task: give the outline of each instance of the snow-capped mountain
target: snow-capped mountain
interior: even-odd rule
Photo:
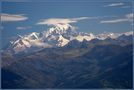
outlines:
[[[94,38],[94,35],[92,34],[80,33],[76,32],[72,26],[68,24],[69,25],[59,25],[61,24],[57,25],[53,27],[48,29],[48,31],[39,33],[35,32],[31,33],[27,35],[21,36],[22,35],[18,35],[18,38],[16,40],[12,41],[9,42],[11,42],[11,46],[12,50],[16,53],[23,52],[28,52],[29,49],[30,51],[32,47],[32,50],[36,50],[44,48],[57,47],[62,47],[69,43],[70,41],[75,39],[81,42],[85,39],[86,40],[88,41]]]
[[[107,32],[109,33],[105,32],[104,33],[96,35],[96,38],[102,40],[107,39],[105,38],[110,38],[115,39],[121,35],[122,34],[115,33],[111,33]]]
[[[122,33],[123,34],[127,36],[133,35],[133,31],[128,31],[130,32]]]
[[[34,32],[27,35],[21,36],[22,35],[18,35],[18,38],[16,40],[10,41],[11,45],[10,49],[12,49],[15,53],[16,54],[20,52],[27,52],[31,51],[30,52],[46,48],[57,47],[62,47],[68,44],[70,41],[75,40],[80,41],[78,42],[83,42],[83,40],[89,41],[93,39],[96,39],[103,40],[107,38],[115,39],[122,35],[124,35],[128,36],[133,34],[133,32],[132,31],[124,33],[119,34],[117,33],[106,33],[106,32],[101,34],[95,35],[91,33],[89,33],[77,32],[72,26],[68,24],[62,25],[63,24],[59,24],[50,28],[46,31],[40,33]]]
[[[106,32],[96,35],[96,38],[100,40],[105,40],[107,38],[116,39],[121,36],[123,35],[128,36],[133,35],[133,31],[129,31],[129,32],[122,33],[118,33]]]

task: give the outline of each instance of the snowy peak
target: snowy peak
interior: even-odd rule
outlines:
[[[119,37],[123,35],[130,36],[128,35],[133,35],[133,32],[132,31],[124,33],[107,33],[105,32],[101,34],[95,35],[91,33],[76,32],[76,30],[72,29],[73,27],[68,24],[62,24],[64,25],[58,24],[56,24],[56,26],[49,28],[48,31],[42,32],[41,33],[33,32],[27,35],[21,36],[22,35],[18,35],[18,38],[16,40],[12,41],[10,41],[11,43],[12,49],[10,50],[14,50],[15,54],[19,53],[20,52],[29,52],[29,50],[33,50],[34,51],[46,48],[57,47],[62,47],[68,44],[70,41],[75,40],[80,41],[78,42],[83,42],[84,40],[89,41],[93,39],[105,40],[105,39],[109,38],[113,39],[117,39]]]
[[[39,39],[39,33],[34,32],[29,35],[28,34],[28,38],[33,39]]]
[[[67,24],[59,23],[61,24],[56,24],[55,27],[58,31],[59,30],[64,31],[65,29],[65,31],[69,29],[73,29],[73,27],[71,25]]]
[[[133,31],[128,31],[130,32],[122,33],[127,36],[132,35],[133,35]]]
[[[57,42],[58,40],[58,42],[57,46],[61,46],[60,47],[67,45],[65,44],[68,44],[69,40],[64,38],[62,35],[59,35]]]
[[[87,34],[89,33],[79,33],[78,37],[77,35],[75,39],[81,42],[84,40],[90,41],[91,40],[95,38],[95,36],[91,33]]]
[[[120,36],[124,35],[128,36],[133,35],[133,31],[128,31],[130,32],[121,33],[117,33],[105,32],[101,34],[96,35],[96,38],[101,40],[105,40],[107,38],[115,39],[119,37]]]
[[[70,26],[72,25],[66,24],[57,24],[53,27],[52,27],[49,29],[48,30],[46,33],[46,37],[48,37],[50,35],[62,35],[68,33],[74,33],[75,32],[74,27]]]
[[[21,52],[25,50],[30,47],[31,47],[30,43],[28,43],[30,42],[24,39],[21,39],[17,40],[17,41],[13,43],[13,49],[15,52],[16,53]]]
[[[49,29],[48,31],[40,33],[34,32],[31,33],[27,35],[21,36],[22,35],[17,35],[20,37],[16,39],[18,40],[12,41],[11,40],[12,47],[15,53],[17,53],[25,51],[25,52],[30,48],[35,48],[35,46],[37,50],[38,49],[52,47],[61,47],[66,45],[67,43],[68,45],[69,40],[64,37],[63,34],[66,36],[67,36],[69,35],[67,34],[73,33],[72,27],[68,24],[64,25],[59,24]],[[66,33],[67,35],[65,35]]]
[[[96,38],[102,40],[107,39],[105,38],[110,38],[115,39],[121,35],[117,33],[111,33],[107,32],[109,33],[105,32],[104,33],[96,35]]]

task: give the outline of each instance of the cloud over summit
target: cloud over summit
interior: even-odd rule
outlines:
[[[56,18],[44,19],[37,23],[39,25],[53,25],[62,24],[66,24],[75,23],[81,20],[88,19],[90,18],[88,17],[81,17],[79,18]]]
[[[66,30],[70,27],[72,29],[76,29],[76,27],[70,25],[71,23],[75,23],[81,20],[91,19],[91,17],[81,17],[77,18],[54,18],[44,19],[37,23],[37,25],[42,25],[55,26],[61,29],[65,29]]]

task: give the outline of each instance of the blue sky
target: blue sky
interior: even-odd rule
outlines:
[[[49,26],[46,24],[38,25],[36,24],[40,22],[40,20],[48,20],[54,18],[71,20],[77,18],[81,18],[86,17],[86,19],[76,20],[75,19],[75,23],[68,23],[73,26],[77,27],[79,32],[91,32],[95,34],[102,33],[105,31],[108,32],[113,32],[117,33],[131,31],[132,29],[132,20],[133,16],[132,11],[132,3],[128,1],[129,2],[123,2],[122,0],[116,1],[118,0],[112,0],[109,2],[98,2],[98,0],[94,1],[90,0],[89,2],[81,0],[75,1],[66,2],[64,1],[60,2],[60,1],[57,2],[53,0],[55,2],[51,2],[47,0],[43,2],[38,2],[41,0],[39,0],[35,2],[25,2],[16,2],[13,0],[14,2],[7,2],[10,0],[7,0],[2,2],[2,40],[3,46],[5,46],[7,42],[17,36],[18,34],[23,35],[33,32],[41,32],[47,30]]]

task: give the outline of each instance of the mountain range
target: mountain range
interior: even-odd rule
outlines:
[[[49,30],[39,33],[34,32],[23,36],[19,35],[16,39],[12,41],[3,49],[2,54],[2,89],[10,89],[8,88],[16,89],[48,89],[46,88],[53,89],[102,89],[106,88],[107,89],[111,88],[116,89],[132,89],[133,83],[133,44],[133,33],[132,31],[124,33],[104,33],[96,35],[89,33],[77,32],[72,26],[68,25],[58,25],[47,29]]]
[[[95,35],[92,33],[88,33],[78,32],[75,30],[74,29],[71,25],[59,25],[61,24],[54,26],[50,28],[46,31],[40,32],[42,33],[33,32],[27,35],[21,36],[22,35],[18,35],[18,37],[15,37],[17,38],[11,41],[10,42],[7,48],[6,49],[11,52],[15,54],[25,52],[25,53],[38,51],[45,48],[62,47],[66,46],[68,43],[74,40],[76,40],[80,42],[83,42],[84,40],[89,41],[96,39],[100,40],[113,39],[115,40],[122,37],[122,40],[124,36],[125,37],[133,35],[133,32],[131,31],[124,33],[107,33],[105,32],[101,34]]]

